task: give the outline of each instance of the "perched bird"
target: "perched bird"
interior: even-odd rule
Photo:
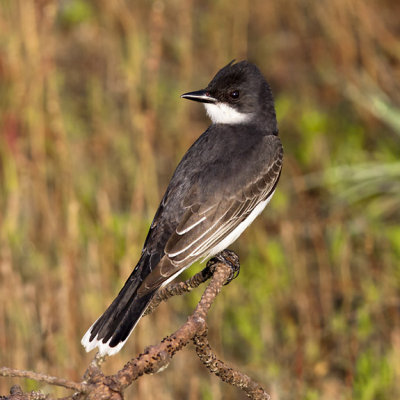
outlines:
[[[177,167],[168,186],[149,230],[139,261],[118,295],[101,317],[88,329],[81,342],[87,351],[98,348],[101,355],[111,355],[117,353],[123,346],[157,290],[171,281],[198,259],[205,260],[220,252],[236,240],[261,212],[273,196],[282,168],[283,149],[279,138],[274,103],[270,87],[257,67],[250,62],[242,61],[234,65],[233,61],[218,72],[205,89],[183,94],[183,98],[203,103],[212,123],[189,149]]]

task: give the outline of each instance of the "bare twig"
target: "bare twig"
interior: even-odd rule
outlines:
[[[38,373],[32,371],[20,370],[4,367],[0,367],[0,376],[9,377],[19,377],[32,379],[40,382],[44,382],[48,383],[52,385],[61,386],[66,388],[75,390],[80,392],[83,391],[83,385],[80,383],[78,383],[61,378],[56,377],[47,375],[46,374]]]
[[[47,394],[44,394],[38,391],[33,391],[25,393],[21,388],[19,385],[13,385],[10,390],[10,394],[7,396],[0,396],[0,400],[75,400],[76,398],[74,395],[66,397],[55,399],[51,397]]]

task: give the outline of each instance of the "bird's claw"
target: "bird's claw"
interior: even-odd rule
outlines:
[[[223,263],[231,268],[231,273],[224,285],[228,284],[239,275],[240,269],[239,257],[231,250],[225,249],[208,261],[207,267],[211,269],[218,263]]]

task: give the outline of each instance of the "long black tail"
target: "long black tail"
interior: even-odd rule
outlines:
[[[140,297],[138,297],[137,292],[141,282],[140,274],[137,267],[135,268],[116,298],[99,319],[93,324],[82,338],[81,343],[85,347],[86,351],[90,351],[97,346],[101,355],[111,355],[116,353],[122,348],[132,331],[143,314],[147,306],[151,300],[156,290],[148,292]],[[141,267],[144,260],[140,260],[138,266]]]

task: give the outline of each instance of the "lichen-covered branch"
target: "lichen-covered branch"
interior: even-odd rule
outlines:
[[[170,360],[175,354],[178,351],[188,344],[196,334],[201,334],[206,328],[206,315],[212,304],[215,298],[230,275],[231,271],[226,265],[220,264],[214,274],[210,283],[203,294],[194,312],[188,319],[186,323],[171,335],[163,339],[161,343],[157,345],[149,347],[145,352],[141,354],[135,359],[127,363],[114,377],[117,380],[124,386],[128,386],[134,380],[144,373],[152,373],[157,372],[167,366]]]
[[[104,359],[96,355],[85,372],[82,383],[78,383],[29,371],[21,371],[4,368],[0,368],[0,375],[7,376],[26,377],[75,390],[75,394],[65,399],[81,400],[85,399],[90,400],[106,399],[111,400],[122,400],[124,390],[143,374],[158,373],[168,366],[173,356],[191,341],[195,343],[197,355],[210,371],[214,373],[224,381],[241,389],[253,400],[269,399],[268,395],[262,387],[245,374],[228,366],[216,357],[208,342],[206,316],[211,306],[224,284],[228,283],[238,274],[239,268],[238,258],[235,253],[225,250],[207,264],[206,268],[185,282],[171,284],[159,291],[150,305],[147,314],[153,311],[160,303],[175,295],[179,295],[191,290],[207,280],[211,277],[211,281],[206,288],[193,314],[189,316],[187,322],[176,331],[162,340],[159,344],[148,347],[144,352],[130,361],[119,371],[115,375],[105,376],[99,367]],[[6,399],[17,400],[50,399],[38,393],[23,393],[18,386]]]
[[[202,333],[204,334],[196,335],[193,339],[196,348],[196,352],[202,362],[207,368],[211,372],[218,376],[222,381],[235,386],[243,390],[249,398],[256,400],[270,399],[270,397],[267,393],[258,383],[254,381],[247,375],[229,366],[223,361],[219,360],[212,350],[208,341],[207,332]]]

